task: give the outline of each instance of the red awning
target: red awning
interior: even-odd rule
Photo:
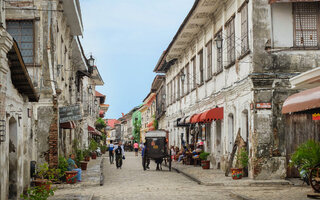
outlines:
[[[201,114],[196,114],[194,115],[193,115],[190,121],[192,124],[200,122],[200,118]]]
[[[280,2],[284,3],[297,2],[316,2],[320,1],[320,0],[269,0],[269,2],[270,4]]]
[[[320,87],[316,87],[316,88],[309,89],[296,94],[292,95],[286,99],[283,105],[282,112],[284,114],[289,113],[303,111],[318,108],[320,108]]]
[[[200,117],[200,122],[210,122],[214,120],[222,120],[223,118],[223,111],[224,113],[223,107],[218,107],[220,108],[214,108],[205,112],[202,113]]]
[[[73,129],[77,126],[76,125],[74,121],[70,121],[68,122],[60,123],[60,128],[65,129]]]
[[[102,135],[101,132],[90,126],[88,126],[88,132],[93,135],[97,135],[101,136]]]

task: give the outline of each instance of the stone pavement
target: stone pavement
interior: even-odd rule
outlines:
[[[52,200],[62,200],[66,199],[81,200],[91,200],[93,197],[93,193],[82,195],[81,194],[59,195],[59,190],[70,190],[78,188],[92,187],[96,187],[100,186],[100,179],[101,173],[100,166],[103,161],[104,161],[106,154],[105,154],[101,156],[103,157],[97,157],[97,159],[90,159],[89,164],[88,162],[87,170],[83,170],[82,173],[82,181],[75,184],[58,184],[52,185],[52,187],[57,189],[54,197],[50,198]]]
[[[231,173],[227,178],[225,175],[223,171],[221,170],[216,170],[212,169],[204,170],[201,166],[187,165],[183,165],[182,162],[173,161],[172,164],[172,169],[176,170],[177,172],[181,173],[202,185],[211,186],[264,186],[273,185],[271,186],[278,185],[288,185],[292,184],[290,181],[286,180],[255,180],[245,177],[239,180],[233,180],[231,177]]]
[[[294,181],[256,181],[248,179],[236,180],[232,180],[231,177],[225,177],[222,171],[214,170],[204,170],[200,167],[188,166],[174,162],[172,166],[175,170],[169,172],[167,168],[163,167],[163,171],[155,171],[155,166],[154,161],[151,161],[151,170],[143,171],[141,161],[141,156],[136,157],[130,152],[126,152],[126,157],[122,169],[116,169],[115,164],[110,165],[106,156],[104,163],[105,184],[100,187],[100,165],[102,158],[90,161],[87,171],[83,173],[83,182],[71,185],[60,186],[51,200],[69,200],[67,199],[82,200],[125,199],[220,199],[268,200],[270,199],[274,200],[278,199],[285,200],[307,200],[307,193],[312,191],[310,186],[302,186],[298,179],[294,185],[288,184]],[[175,173],[177,171],[182,173]]]

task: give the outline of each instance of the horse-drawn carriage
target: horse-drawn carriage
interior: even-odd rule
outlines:
[[[165,159],[165,161],[168,161],[169,166],[169,171],[171,171],[171,152],[169,148],[168,149],[167,139],[167,135],[166,131],[160,130],[156,130],[154,131],[150,131],[146,133],[145,138],[146,142],[145,143],[145,150],[144,150],[142,162],[143,162],[143,169],[146,170],[148,163],[150,159],[157,161]]]

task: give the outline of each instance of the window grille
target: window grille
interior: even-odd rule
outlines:
[[[179,76],[178,74],[175,78],[177,83],[177,100],[181,99],[180,98],[181,93],[180,92],[180,81],[181,81],[179,77]]]
[[[295,3],[293,4],[294,12],[294,45],[297,47],[317,47],[318,45],[319,29],[318,25],[319,15],[319,3],[315,2],[309,2],[307,3]]]
[[[210,79],[212,76],[212,41],[208,42],[206,46],[207,52],[207,79]]]
[[[242,7],[241,12],[241,54],[243,54],[247,52],[249,48],[248,35],[248,5],[247,3]]]
[[[190,91],[190,81],[191,83],[190,78],[190,67],[189,62],[186,66],[186,75],[185,73],[186,77],[186,81],[187,93],[191,92]]]
[[[179,77],[180,82],[181,80],[181,96],[182,98],[185,94],[185,89],[184,84],[185,86],[185,79],[183,82],[180,75]],[[182,69],[180,74],[185,74],[184,68]]]
[[[7,30],[10,34],[17,42],[22,55],[23,59],[26,64],[33,64],[34,62],[34,32],[33,21],[31,20],[20,20],[18,21],[7,21]]]
[[[201,85],[204,81],[204,76],[203,61],[203,50],[202,50],[198,53],[199,59],[199,63],[200,77],[200,83]]]
[[[196,66],[196,62],[195,58],[196,57],[192,58],[191,62],[193,67],[193,73],[192,71],[193,79],[193,89],[196,88],[197,83],[196,82],[197,70],[196,72],[197,67]]]
[[[217,68],[216,72],[218,72],[222,71],[223,65],[223,42],[221,48],[217,48]],[[219,31],[216,35],[217,39],[218,37],[222,38],[222,31],[223,30]]]
[[[235,60],[235,29],[234,18],[228,22],[226,26],[227,42],[227,63],[228,65],[234,62]]]

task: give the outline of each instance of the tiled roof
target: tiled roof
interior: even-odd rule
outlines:
[[[114,128],[115,126],[115,124],[119,124],[121,122],[115,119],[107,119],[107,124],[109,127]]]
[[[102,94],[97,91],[95,91],[95,96],[98,97],[104,97],[106,96]]]

